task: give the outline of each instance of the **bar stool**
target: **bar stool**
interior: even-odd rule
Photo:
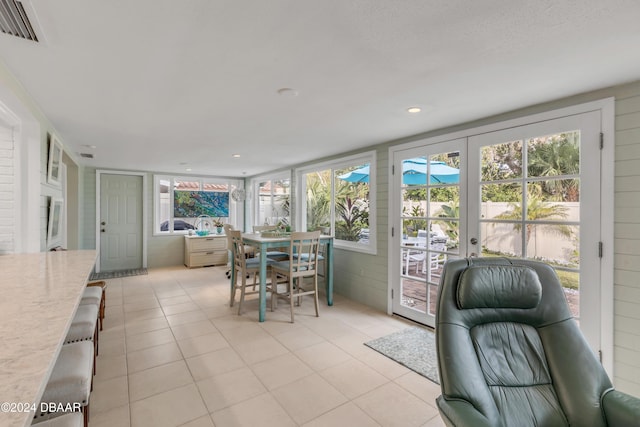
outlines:
[[[97,326],[99,311],[98,305],[90,304],[86,304],[78,306],[66,337],[64,343],[67,344],[85,341],[92,341],[94,348],[94,353],[93,370],[95,375],[95,358],[98,354],[99,345],[98,344],[99,335]]]
[[[87,284],[88,288],[94,287],[98,287],[102,290],[100,309],[100,330],[102,330],[102,322],[105,316],[106,296],[107,281],[96,281],[95,282],[91,282]]]
[[[98,318],[100,322],[100,330],[102,330],[103,317],[102,316],[102,290],[98,287],[86,287],[83,293],[81,300],[80,305],[88,305],[92,304],[97,306],[99,311],[98,314]]]
[[[42,421],[43,422],[32,423],[32,426],[45,427],[83,427],[83,418],[81,413],[77,412],[72,413],[68,413],[64,415]]]
[[[50,419],[55,416],[56,412],[43,412],[47,405],[53,405],[59,407],[76,407],[82,411],[84,427],[88,427],[89,415],[89,401],[93,376],[94,346],[88,340],[63,345],[61,349],[44,392],[35,418]]]

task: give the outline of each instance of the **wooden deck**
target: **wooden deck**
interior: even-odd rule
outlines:
[[[429,304],[429,314],[435,315],[435,311],[438,285],[440,278],[442,267],[431,272],[431,284],[428,285],[429,293],[427,297],[427,278],[425,273],[411,269],[410,275],[402,275],[402,306],[410,307],[421,312],[427,312],[427,304]]]

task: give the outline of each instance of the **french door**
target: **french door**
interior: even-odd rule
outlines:
[[[391,271],[396,272],[393,287],[393,311],[397,314],[434,327],[437,290],[444,262],[448,259],[467,256],[467,187],[466,182],[467,156],[466,152],[467,142],[465,138],[394,152],[393,175],[393,187],[398,190],[394,202],[397,212],[392,239],[396,251],[391,260]]]
[[[394,209],[398,212],[394,219],[392,244],[395,249],[390,268],[394,271],[392,308],[394,312],[430,326],[435,326],[435,300],[444,261],[451,258],[473,256],[494,256],[536,259],[549,263],[556,269],[573,313],[594,351],[600,347],[600,261],[599,257],[600,227],[600,111],[594,111],[394,152],[393,163]],[[428,167],[422,180],[417,180],[409,176],[408,163],[417,161],[422,158]],[[437,170],[442,164],[459,170],[458,179],[438,179]]]
[[[474,189],[469,194],[469,241],[475,242],[470,251],[483,256],[503,256],[541,260],[553,266],[558,274],[571,310],[593,349],[600,349],[600,261],[599,257],[601,173],[600,156],[600,111],[575,115],[470,137],[469,142],[469,187]]]

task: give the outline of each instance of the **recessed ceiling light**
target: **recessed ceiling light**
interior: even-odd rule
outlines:
[[[242,156],[239,154],[232,154],[232,157],[235,158],[239,158]]]
[[[189,168],[184,169],[188,172],[193,171],[191,170],[193,169]]]
[[[277,90],[277,93],[282,96],[290,97],[294,97],[298,96],[299,92],[296,90],[292,88],[281,88]]]
[[[413,106],[415,107],[410,107],[406,110],[407,112],[412,114],[416,114],[422,111],[423,110],[419,107]]]
[[[82,147],[84,147],[92,149],[96,149],[98,147],[95,145],[87,144],[83,144]]]

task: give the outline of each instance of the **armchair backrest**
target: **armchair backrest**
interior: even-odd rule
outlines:
[[[445,421],[453,419],[457,415],[446,412],[453,407],[446,403],[458,400],[468,402],[491,426],[561,426],[574,425],[607,426],[599,404],[603,394],[612,387],[608,377],[584,338],[570,312],[560,283],[553,269],[544,263],[534,261],[491,258],[468,258],[448,261],[444,267],[438,297],[436,324],[437,351],[442,391],[438,404]]]

